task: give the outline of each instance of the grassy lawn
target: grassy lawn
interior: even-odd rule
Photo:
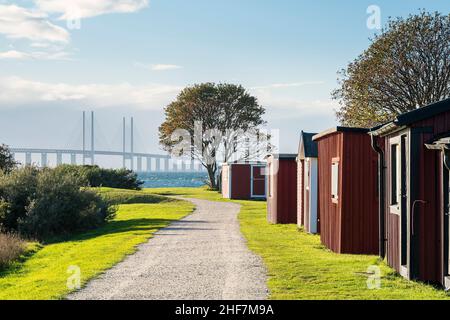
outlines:
[[[249,248],[262,257],[268,269],[269,279],[268,284],[271,294],[270,299],[450,299],[444,291],[422,283],[408,281],[399,276],[383,262],[378,261],[377,256],[345,255],[335,254],[325,249],[321,244],[319,236],[307,234],[298,230],[295,225],[272,225],[266,222],[266,202],[254,201],[233,201],[242,205],[239,217],[243,234],[247,238]],[[157,194],[175,194],[189,197],[220,201],[229,201],[221,198],[220,194],[200,188],[181,188],[179,189],[149,189],[145,191]],[[382,275],[380,289],[372,290],[367,289],[367,268],[373,265],[380,267]]]
[[[192,212],[194,205],[183,201],[168,201],[161,197],[156,197],[149,194],[142,196],[143,192],[129,192],[130,197],[126,196],[127,192],[122,192],[115,190],[101,189],[103,194],[118,203],[122,201],[129,203],[119,205],[116,218],[98,229],[65,239],[60,239],[49,244],[34,247],[27,257],[14,265],[6,271],[0,272],[0,299],[61,299],[70,291],[67,287],[67,279],[71,275],[68,271],[69,266],[78,266],[81,271],[81,280],[82,284],[93,278],[122,260],[127,255],[135,252],[136,246],[151,238],[153,233],[162,228]]]

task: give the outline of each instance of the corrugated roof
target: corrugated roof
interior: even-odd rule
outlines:
[[[276,159],[283,159],[288,160],[293,159],[295,160],[297,156],[297,154],[281,153],[273,153],[275,154],[270,154],[265,157],[267,158],[271,156],[272,156]]]
[[[240,161],[227,162],[223,162],[222,165],[232,165],[236,164],[241,165],[241,164],[250,165],[265,165],[266,163],[266,161],[255,161],[257,160],[248,161],[238,160]]]
[[[450,98],[449,98],[428,105],[397,116],[394,120],[380,127],[374,128],[371,131],[373,135],[380,135],[391,132],[395,130],[399,127],[411,125],[412,123],[427,119],[445,112],[450,111]]]
[[[338,132],[356,132],[365,133],[369,132],[369,129],[365,128],[353,127],[347,127],[337,126],[324,131],[313,136],[312,139],[313,141],[317,141],[319,139],[331,134]]]

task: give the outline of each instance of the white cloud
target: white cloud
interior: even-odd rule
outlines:
[[[294,111],[298,115],[311,115],[320,116],[333,114],[338,105],[335,101],[331,100],[327,97],[323,97],[321,92],[314,93],[312,89],[308,91],[300,91],[298,88],[309,86],[325,85],[325,81],[302,81],[300,82],[276,83],[251,87],[249,91],[258,98],[259,102],[279,118],[287,118],[292,117]],[[317,95],[320,99],[315,98]],[[278,90],[280,89],[287,89],[285,90]]]
[[[46,52],[38,51],[27,53],[29,52],[25,52],[13,50],[8,50],[10,51],[0,52],[0,60],[71,60],[68,52],[63,51],[51,52]]]
[[[36,48],[46,48],[50,47],[50,44],[49,43],[39,42],[32,42],[30,45],[31,47]]]
[[[35,0],[37,7],[41,10],[50,13],[58,13],[62,14],[58,19],[66,20],[87,18],[110,13],[129,13],[138,11],[148,6],[148,0]]]
[[[0,52],[0,60],[11,59],[22,60],[30,58],[29,54],[27,54],[27,53],[14,50],[8,50],[10,51]]]
[[[152,66],[152,70],[156,71],[160,71],[171,70],[183,68],[181,66],[168,64],[157,64]]]
[[[182,66],[171,64],[156,64],[150,65],[138,62],[137,62],[133,64],[135,65],[133,66],[137,67],[153,71],[163,71],[180,69],[183,67]]]
[[[297,90],[288,93],[281,91],[273,90],[277,88],[300,87],[309,84],[319,84],[319,82],[300,82],[302,83],[290,84],[263,86],[250,88],[250,92],[258,98],[259,103],[271,110],[277,117],[284,118],[288,118],[293,116],[293,112],[300,116],[308,115],[323,116],[334,114],[334,110],[338,107],[338,103],[324,96],[318,92],[317,96],[321,99],[313,98],[311,94],[306,96]]]
[[[126,107],[135,107],[145,109],[155,109],[159,110],[173,99],[183,87],[159,84],[152,84],[136,86],[128,83],[114,84],[88,84],[76,85],[64,83],[51,83],[35,81],[17,77],[5,77],[0,79],[0,106],[8,106],[31,105],[41,102],[56,102],[61,105],[68,101],[90,106],[95,108],[119,106]]]
[[[49,22],[45,13],[40,12],[24,8],[14,5],[0,5],[0,33],[5,35],[9,38],[16,39],[27,39],[38,42],[58,42],[67,43],[70,37],[69,33],[63,28]]]

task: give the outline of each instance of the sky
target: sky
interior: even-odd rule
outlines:
[[[419,10],[449,12],[448,0],[420,1],[416,0],[378,1],[352,0],[342,1],[320,0],[114,0],[30,0],[16,1],[0,0],[0,142],[15,147],[60,148],[81,148],[82,110],[95,110],[96,146],[100,149],[121,150],[121,133],[122,117],[134,117],[136,132],[135,151],[161,153],[158,143],[158,127],[164,119],[163,107],[176,98],[177,93],[186,86],[203,82],[224,82],[242,84],[266,109],[267,130],[279,129],[281,153],[296,152],[300,130],[319,132],[337,124],[334,111],[339,106],[329,95],[337,86],[337,72],[358,56],[370,43],[369,38],[379,31],[373,21],[379,8],[381,26],[392,16],[406,16]]]

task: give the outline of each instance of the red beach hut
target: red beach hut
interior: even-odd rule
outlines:
[[[269,222],[277,224],[293,224],[297,223],[297,192],[296,181],[297,169],[296,158],[297,154],[272,154],[267,157],[268,177],[267,217]]]
[[[382,233],[385,244],[380,252],[382,256],[386,254],[388,264],[397,270],[400,274],[409,279],[417,279],[428,282],[440,284],[446,288],[450,288],[450,234],[449,230],[450,220],[449,214],[450,124],[450,99],[446,99],[398,116],[392,121],[370,132],[374,139],[374,147],[380,154],[380,173],[381,179],[380,192],[383,196],[383,204],[380,208],[380,217],[384,220]]]
[[[371,141],[367,129],[342,127],[336,127],[313,136],[313,140],[318,143],[318,177],[320,224],[321,242],[335,253],[366,254],[378,254],[378,206],[377,183],[377,153],[371,148]]]
[[[266,164],[262,162],[248,162],[244,163],[226,163],[222,164],[221,189],[223,198],[244,200],[253,199],[262,199],[266,198],[266,177],[265,172]]]

